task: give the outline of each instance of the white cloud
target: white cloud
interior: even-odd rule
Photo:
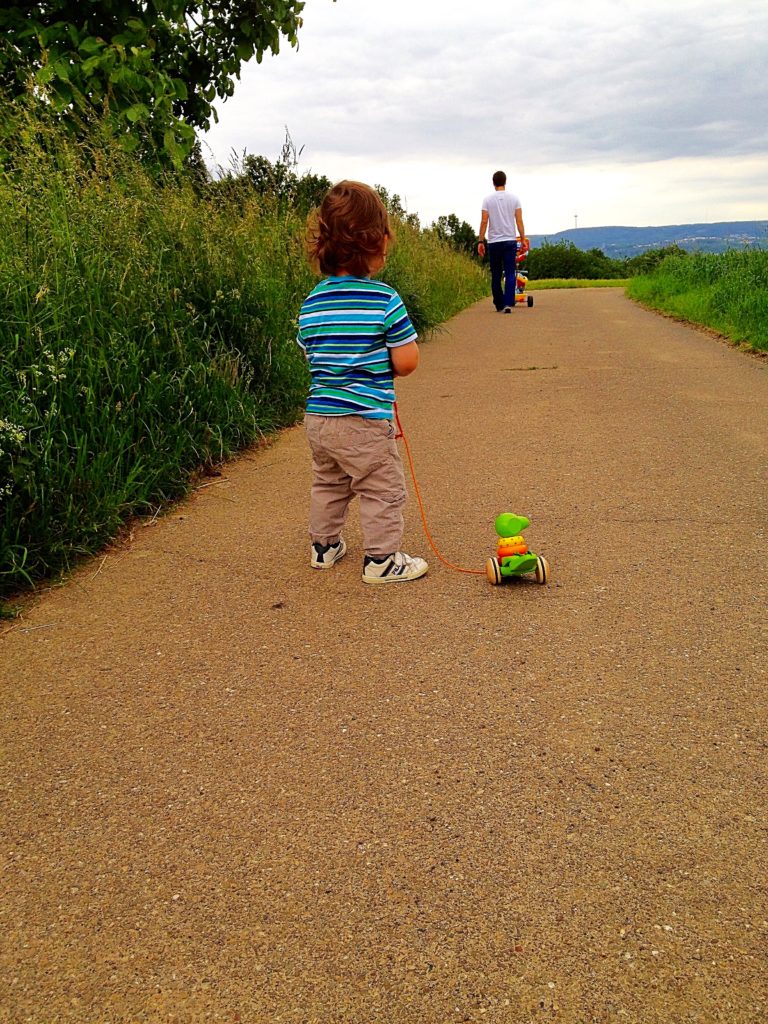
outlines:
[[[717,7],[699,0],[587,0],[545,0],[528,8],[498,0],[458,6],[432,0],[308,0],[299,48],[247,67],[232,99],[220,108],[220,123],[206,137],[216,161],[224,164],[231,149],[276,157],[286,128],[305,150],[302,165],[330,177],[353,176],[382,184],[406,197],[425,222],[452,211],[473,223],[492,170],[503,166],[521,196],[529,232],[552,231],[572,226],[575,212],[581,225],[768,218],[768,120],[768,85],[763,59],[768,46],[768,8],[763,0],[735,0]]]

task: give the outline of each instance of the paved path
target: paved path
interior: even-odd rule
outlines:
[[[465,312],[424,349],[421,370],[400,385],[400,404],[436,540],[452,560],[481,568],[494,549],[493,518],[505,509],[530,515],[529,542],[552,562],[553,583],[492,587],[482,578],[455,574],[432,559],[428,578],[397,588],[364,587],[356,513],[347,533],[351,554],[330,573],[309,570],[305,529],[309,465],[301,429],[287,431],[267,450],[247,454],[171,514],[85,566],[67,586],[45,594],[0,643],[4,730],[0,1020],[35,1024],[197,1021],[309,1024],[445,1024],[455,1022],[599,1024],[759,1024],[768,1014],[766,655],[766,363],[632,305],[616,290],[536,293],[536,307],[497,317],[487,301]],[[408,515],[408,550],[429,556],[413,502]]]

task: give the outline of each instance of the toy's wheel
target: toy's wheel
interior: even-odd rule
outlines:
[[[498,558],[492,557],[487,559],[486,566],[486,573],[489,581],[492,585],[496,585],[500,584],[502,579]]]
[[[527,298],[527,303],[528,307],[532,307],[534,304],[534,297],[530,294]]]
[[[550,569],[548,561],[542,556],[537,556],[537,559],[535,571],[535,581],[539,584],[546,584],[550,578]]]

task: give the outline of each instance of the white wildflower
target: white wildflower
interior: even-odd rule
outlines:
[[[16,447],[21,447],[26,437],[27,433],[25,429],[21,426],[4,419],[0,419],[0,441],[13,444]]]

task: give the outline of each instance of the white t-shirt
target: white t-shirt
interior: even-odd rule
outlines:
[[[489,216],[487,235],[488,243],[517,239],[518,231],[515,219],[515,211],[521,208],[521,203],[517,196],[507,191],[495,191],[485,198],[482,205],[482,211],[487,212]]]

